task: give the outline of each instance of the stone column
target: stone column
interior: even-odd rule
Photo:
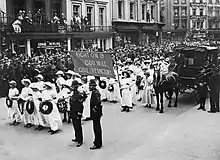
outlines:
[[[14,46],[15,44],[13,40],[11,43],[11,49],[12,53],[15,53]]]
[[[68,51],[71,51],[71,38],[69,38],[67,39]]]
[[[52,16],[51,13],[52,15],[52,10],[51,5],[52,7],[52,1],[50,0],[45,0],[45,11],[46,17],[50,20]]]
[[[26,46],[25,47],[27,48],[25,49],[28,56],[31,57],[31,41],[32,40],[28,39],[26,41]]]
[[[84,39],[82,39],[81,42],[81,46],[84,50],[85,47],[84,44]]]

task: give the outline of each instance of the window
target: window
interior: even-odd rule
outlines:
[[[174,4],[179,4],[179,0],[174,0]]]
[[[130,2],[130,19],[134,19],[134,3],[132,2]]]
[[[182,17],[188,16],[187,15],[187,8],[186,7],[182,7]]]
[[[174,25],[175,29],[178,29],[179,27],[179,19],[174,19]]]
[[[183,29],[187,29],[187,19],[182,19],[182,27]]]
[[[142,20],[145,20],[145,6],[146,5],[142,4]]]
[[[100,26],[104,26],[104,8],[99,8],[99,24]]]
[[[203,16],[203,9],[200,9],[200,16]]]
[[[196,23],[195,19],[192,23],[192,28],[195,29],[196,27]]]
[[[174,17],[178,17],[179,15],[179,8],[174,8]]]
[[[186,4],[186,0],[182,0],[181,2],[182,4]]]
[[[118,1],[118,18],[121,18],[119,19],[123,18],[123,1],[119,0],[121,1]]]
[[[196,8],[192,9],[192,15],[195,16],[196,14],[196,9],[194,9]]]
[[[78,5],[73,5],[73,14],[74,18],[76,15],[80,15],[80,11],[78,10],[80,10],[80,6]]]
[[[93,7],[89,6],[87,6],[87,17],[89,21],[89,24],[92,25],[93,23]]]

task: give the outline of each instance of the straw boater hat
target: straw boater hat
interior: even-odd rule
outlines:
[[[31,87],[29,88],[36,89],[40,90],[40,86],[36,83],[31,83],[30,86]]]
[[[44,86],[47,86],[51,88],[52,90],[54,86],[51,82],[46,82],[45,81]]]
[[[40,74],[39,74],[35,77],[38,79],[43,80],[43,76]]]
[[[31,84],[31,81],[28,79],[22,79],[21,82],[24,86],[25,82]]]
[[[69,70],[65,73],[71,75],[75,75],[75,72],[71,70]]]
[[[16,81],[13,80],[8,83],[15,86],[17,85]]]
[[[55,73],[57,74],[55,75],[64,75],[63,71],[59,71]]]
[[[74,75],[79,78],[81,78],[81,75],[78,73],[74,72]]]

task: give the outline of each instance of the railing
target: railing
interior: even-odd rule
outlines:
[[[21,32],[19,33],[66,33],[83,32],[114,32],[114,30],[112,26],[88,26],[70,25],[66,25],[48,24],[35,24],[31,25],[29,24],[23,25],[22,23],[21,28]],[[14,31],[11,25],[8,25],[8,32],[9,32],[13,33]]]

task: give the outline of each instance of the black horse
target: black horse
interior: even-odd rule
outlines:
[[[159,111],[159,113],[163,113],[164,112],[163,99],[163,95],[167,93],[168,95],[168,101],[169,99],[168,107],[171,107],[171,104],[173,92],[175,92],[176,96],[175,103],[174,102],[174,107],[177,107],[178,103],[177,105],[179,90],[179,76],[177,73],[173,72],[172,71],[166,74],[162,74],[160,70],[155,70],[155,71],[153,76],[154,80],[153,84],[155,92],[157,103],[156,111]],[[161,104],[161,108],[160,106]]]

